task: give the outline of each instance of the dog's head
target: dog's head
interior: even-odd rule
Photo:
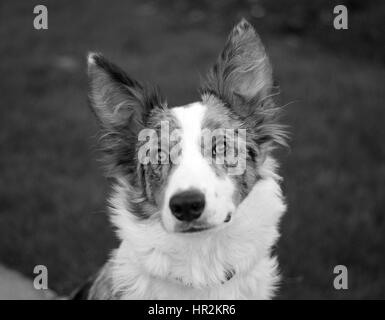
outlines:
[[[272,100],[272,74],[270,64],[260,39],[251,25],[243,19],[232,31],[222,52],[201,86],[202,101],[176,107],[169,107],[157,89],[151,89],[130,78],[121,70],[98,54],[89,54],[88,71],[90,83],[90,99],[92,107],[101,125],[101,143],[108,174],[127,182],[127,209],[139,219],[159,219],[168,232],[194,232],[219,227],[230,222],[238,207],[259,178],[259,170],[275,143],[284,143],[284,132],[276,120],[277,111]]]

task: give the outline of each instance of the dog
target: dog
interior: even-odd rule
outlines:
[[[278,260],[272,254],[272,248],[279,236],[278,225],[286,206],[279,184],[281,179],[277,173],[277,164],[272,155],[272,150],[278,146],[286,145],[287,137],[285,126],[279,123],[280,109],[274,103],[272,68],[257,31],[243,18],[232,30],[221,54],[200,85],[201,100],[181,106],[169,107],[157,88],[146,86],[132,79],[100,54],[92,53],[88,56],[89,93],[90,103],[100,125],[100,144],[107,175],[114,179],[113,189],[109,202],[110,219],[117,232],[120,244],[100,271],[74,297],[80,299],[269,299],[274,296],[279,280]],[[202,140],[209,141],[209,147],[202,148]],[[210,133],[215,132],[215,139],[210,139]],[[233,162],[227,159],[228,155],[232,155]]]

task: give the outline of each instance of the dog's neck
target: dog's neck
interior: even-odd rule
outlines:
[[[111,203],[113,204],[112,221],[118,229],[118,234],[122,241],[112,258],[113,265],[112,270],[113,289],[116,296],[127,298],[174,298],[194,298],[198,293],[202,297],[228,298],[227,292],[232,292],[230,298],[266,298],[270,297],[277,278],[275,271],[275,260],[271,258],[271,248],[278,236],[277,225],[285,208],[278,183],[278,178],[274,173],[274,161],[262,173],[262,178],[254,187],[248,196],[240,205],[231,223],[217,230],[189,235],[172,234],[165,231],[159,223],[139,223],[127,212],[121,187],[116,188]]]

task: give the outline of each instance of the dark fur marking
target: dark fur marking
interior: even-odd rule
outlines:
[[[220,128],[228,129],[232,129],[235,131],[234,138],[236,141],[230,145],[237,147],[238,139],[238,129],[246,129],[246,141],[244,141],[246,148],[246,169],[242,174],[229,176],[237,186],[238,194],[234,195],[234,199],[235,203],[240,203],[247,195],[258,179],[258,175],[257,171],[258,167],[259,145],[254,140],[255,134],[253,128],[248,127],[232,110],[227,108],[218,98],[205,95],[202,102],[207,105],[208,109],[203,120],[202,127],[212,130]],[[226,174],[227,170],[226,163],[224,165],[216,164],[214,160],[211,166],[218,176],[222,176]]]
[[[162,152],[166,157],[166,163],[162,163],[160,158],[157,163],[150,163],[146,165],[141,165],[142,172],[146,185],[145,189],[148,200],[155,205],[160,207],[162,204],[164,190],[167,184],[170,173],[173,167],[173,163],[170,158],[170,153],[173,147],[176,145],[177,141],[171,141],[171,136],[174,131],[180,128],[178,121],[169,110],[162,109],[162,110],[155,108],[149,117],[147,123],[147,127],[153,129],[157,132],[158,144],[153,147]],[[169,137],[162,137],[161,127],[161,122],[167,123],[169,131]],[[161,140],[168,141],[168,144],[162,145]],[[166,150],[160,149],[166,147]]]
[[[228,281],[233,278],[236,273],[234,269],[229,269],[231,270],[226,270],[225,274],[226,278],[227,282]]]
[[[225,270],[225,281],[222,281],[221,284],[225,284],[226,282],[230,280],[235,276],[236,272],[234,269],[228,269],[230,270]]]

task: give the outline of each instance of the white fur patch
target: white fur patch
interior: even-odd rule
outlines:
[[[193,103],[186,106],[173,108],[172,111],[181,126],[182,138],[182,154],[179,164],[170,177],[165,193],[164,207],[162,209],[162,220],[166,229],[170,231],[175,231],[179,222],[172,214],[169,207],[169,200],[174,194],[191,189],[196,189],[202,192],[205,196],[206,205],[203,213],[199,220],[204,222],[207,226],[214,227],[223,223],[229,213],[233,213],[235,209],[233,201],[234,185],[232,181],[229,177],[218,177],[208,162],[203,156],[201,150],[201,143],[202,123],[207,107],[201,103]]]

